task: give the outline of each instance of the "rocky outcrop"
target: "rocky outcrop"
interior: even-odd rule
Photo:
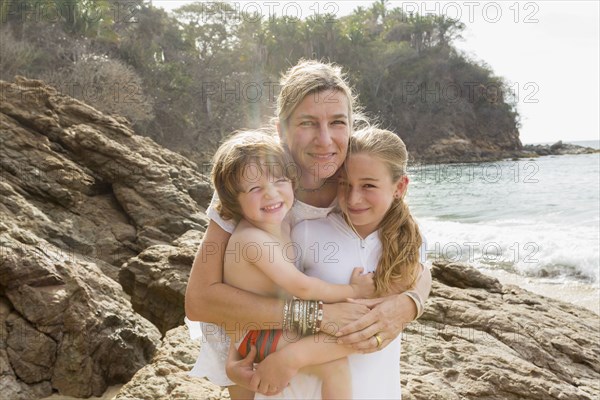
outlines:
[[[591,154],[595,153],[600,152],[600,150],[588,147],[581,146],[567,143],[563,143],[561,140],[551,145],[525,145],[523,148],[524,152],[531,154],[532,153],[537,156],[556,155],[579,154]]]
[[[402,349],[401,368],[405,399],[412,399],[583,399],[596,398],[600,392],[600,321],[597,315],[586,309],[534,294],[513,285],[504,285],[466,265],[438,263],[431,269],[434,277],[432,292],[424,315],[406,329]]]
[[[196,360],[201,345],[196,341],[191,341],[188,330],[184,325],[167,332],[162,344],[151,363],[139,371],[130,382],[123,386],[114,400],[144,400],[153,399],[157,400],[180,399],[195,399],[212,400],[228,398],[227,390],[215,385],[204,379],[193,378],[188,375]]]
[[[152,324],[135,313],[120,286],[102,272],[98,266],[74,253],[66,254],[58,247],[6,221],[0,225],[0,237],[3,252],[0,267],[1,296],[0,329],[3,337],[0,352],[3,394],[6,398],[28,400],[51,394],[53,390],[76,397],[87,397],[102,394],[110,384],[128,381],[136,371],[149,362],[159,342],[160,334]]]
[[[449,163],[494,161],[506,158],[518,157],[522,151],[522,144],[519,137],[518,116],[512,106],[502,83],[463,59],[439,49],[426,55],[400,63],[388,69],[382,79],[378,102],[387,105],[383,108],[369,109],[405,141],[410,155],[417,163]],[[369,98],[367,105],[373,101]]]
[[[0,333],[0,377],[3,397],[13,399],[32,399],[50,394],[53,390],[68,395],[83,397],[102,394],[107,385],[127,382],[136,371],[149,362],[159,341],[160,333],[154,326],[134,311],[126,293],[118,282],[121,265],[150,246],[168,245],[190,229],[203,230],[207,222],[203,212],[212,192],[206,179],[189,160],[133,133],[126,119],[106,115],[47,86],[43,82],[18,78],[15,83],[0,82]]]
[[[0,106],[2,129],[2,177],[13,186],[17,186],[36,200],[62,206],[53,208],[69,209],[82,220],[64,240],[81,252],[97,247],[97,240],[86,240],[87,236],[103,238],[100,257],[112,262],[114,254],[125,260],[151,244],[168,243],[190,229],[202,229],[206,223],[203,212],[212,192],[207,179],[197,171],[196,165],[179,155],[163,148],[149,139],[135,135],[125,119],[105,115],[81,102],[64,95],[38,81],[17,78],[15,85],[3,81],[0,86],[3,98]],[[111,212],[118,228],[111,229],[109,224],[99,224],[106,221],[102,213]],[[60,236],[59,232],[47,232],[51,236]]]
[[[202,232],[191,230],[175,241],[170,245],[157,245],[149,248],[123,265],[119,277],[124,289],[131,294],[131,301],[135,310],[156,325],[163,334],[172,329],[184,323],[184,297],[190,269],[202,237]]]
[[[517,128],[507,115],[498,112],[498,119],[493,124],[486,120],[482,122],[482,116],[473,112],[458,115],[450,113],[427,114],[418,119],[414,128],[416,132],[406,139],[409,152],[416,162],[429,163],[485,162],[522,156],[521,145]],[[401,133],[400,137],[405,139]]]
[[[528,292],[515,286],[503,286],[494,278],[484,275],[472,267],[462,264],[436,263],[433,268],[434,282],[424,315],[417,321],[410,324],[403,333],[401,364],[401,381],[404,399],[417,400],[495,399],[500,400],[532,399],[595,399],[600,393],[600,322],[597,315],[585,309]],[[129,383],[123,387],[116,399],[155,399],[188,398],[218,399],[227,398],[226,392],[203,379],[192,379],[186,374],[192,367],[200,344],[190,340],[183,326],[167,332],[167,340],[152,364],[139,371]]]

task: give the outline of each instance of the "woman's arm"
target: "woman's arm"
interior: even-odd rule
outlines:
[[[346,325],[367,314],[370,310],[366,305],[345,302],[344,303],[324,304],[324,313],[321,328],[322,332],[330,335],[334,335],[338,332],[340,327]],[[236,350],[229,354],[226,370],[229,378],[237,384],[253,391],[258,391],[258,382],[250,380],[254,375],[252,364],[255,352],[243,359]],[[278,368],[277,363],[277,357],[273,358],[272,356],[281,350],[277,350],[276,352],[266,357],[262,364],[259,380],[263,379],[265,383],[270,382],[274,387],[276,382],[287,382],[293,375],[294,366]],[[336,351],[343,351],[347,354],[354,351],[351,347],[345,346],[337,346]],[[276,393],[271,390],[266,389],[264,384],[260,393],[267,395],[272,395]],[[308,336],[302,340],[310,340],[314,341],[314,336]],[[288,352],[296,348],[291,345],[283,348],[283,350],[291,347]]]
[[[386,346],[400,334],[406,325],[417,316],[417,307],[413,299],[402,293],[381,298],[368,300],[355,300],[350,303],[325,304],[322,330],[326,333],[339,336],[339,344],[349,345],[331,347],[316,353],[319,357],[324,356],[330,359],[306,359],[307,354],[302,353],[301,343],[314,340],[313,336],[303,338],[300,342],[291,344],[266,357],[260,364],[249,382],[250,368],[248,364],[249,357],[243,365],[239,360],[230,358],[227,369],[230,379],[243,386],[266,395],[276,394],[271,388],[277,387],[280,392],[301,367],[339,358],[356,351],[367,353],[376,351]],[[414,288],[423,300],[427,299],[431,285],[431,272],[425,266]],[[377,332],[382,340],[381,348],[377,348],[377,340],[373,337]],[[300,352],[300,356],[293,355],[294,351]]]
[[[401,293],[377,299],[359,300],[353,300],[352,302],[370,307],[370,312],[353,322],[341,328],[336,335],[339,339],[339,343],[351,346],[355,350],[365,353],[374,352],[386,346],[400,334],[406,325],[419,316],[419,308],[413,296]],[[413,290],[417,293],[423,303],[427,300],[431,287],[431,273],[428,267],[424,266]],[[378,347],[378,343],[373,335],[378,334],[382,341],[382,345]]]
[[[211,322],[219,325],[226,324],[227,329],[235,329],[236,324],[247,324],[252,323],[261,325],[265,329],[273,328],[282,322],[283,300],[256,295],[233,287],[223,283],[223,268],[224,254],[230,234],[222,229],[218,224],[210,220],[202,242],[196,255],[191,271],[185,295],[185,311],[189,320]]]

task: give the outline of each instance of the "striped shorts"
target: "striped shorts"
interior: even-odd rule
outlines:
[[[248,332],[242,341],[238,349],[238,351],[242,357],[246,357],[250,351],[252,345],[256,346],[258,351],[254,361],[256,363],[261,362],[268,355],[275,351],[279,340],[284,330],[278,329],[280,330],[253,330]]]

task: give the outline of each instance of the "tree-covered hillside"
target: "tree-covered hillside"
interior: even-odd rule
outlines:
[[[150,137],[170,148],[183,152],[197,161],[205,160],[214,150],[221,139],[235,129],[264,125],[272,115],[280,73],[302,58],[313,58],[337,62],[344,67],[367,112],[384,126],[397,132],[407,143],[412,154],[421,159],[431,161],[481,160],[506,156],[522,147],[518,137],[518,114],[507,96],[506,84],[486,66],[475,62],[458,52],[453,44],[465,27],[462,23],[440,16],[409,15],[381,0],[368,7],[359,7],[350,15],[340,18],[317,13],[303,20],[286,16],[260,15],[242,12],[238,6],[215,2],[191,3],[169,14],[143,0],[0,0],[0,78],[10,80],[19,75],[47,80],[64,93],[81,99],[102,111],[120,114],[132,121],[137,132]]]

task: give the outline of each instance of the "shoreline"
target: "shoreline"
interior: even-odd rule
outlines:
[[[546,282],[540,281],[540,278],[528,277],[502,270],[486,269],[480,270],[485,274],[497,278],[502,285],[508,284],[517,286],[524,289],[542,296],[558,300],[581,307],[588,309],[600,316],[600,287],[595,287],[591,284],[576,282]]]
[[[495,162],[509,160],[517,161],[523,159],[529,159],[550,156],[573,155],[595,154],[600,153],[600,149],[592,147],[584,146],[567,142],[559,141],[552,144],[523,144],[521,149],[492,151],[469,154],[439,154],[434,157],[422,154],[413,150],[409,150],[409,162],[426,165],[445,164],[471,164]]]

